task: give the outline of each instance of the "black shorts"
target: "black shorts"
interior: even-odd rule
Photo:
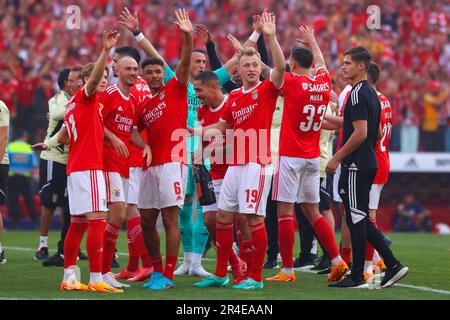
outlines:
[[[331,176],[327,174],[325,178],[320,177],[320,198],[319,209],[321,213],[327,210],[330,210],[330,204],[332,187],[332,183]]]
[[[39,190],[41,205],[49,208],[64,207],[67,203],[67,184],[66,165],[54,161],[48,160],[40,159],[40,192]]]
[[[343,202],[345,208],[347,224],[349,225],[353,225],[368,217],[369,207],[369,198],[370,190],[376,174],[377,169],[365,170],[350,170],[342,168],[339,183],[339,194]]]
[[[0,164],[0,205],[5,205],[6,203],[7,187],[8,183],[9,165],[7,164]]]

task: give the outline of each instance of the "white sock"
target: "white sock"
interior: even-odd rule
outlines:
[[[40,236],[39,245],[39,249],[44,247],[48,248],[48,236]]]
[[[90,282],[93,282],[91,283],[96,284],[102,282],[103,280],[101,272],[91,272],[90,275]]]
[[[314,238],[312,245],[312,247],[310,253],[314,255],[318,254],[317,253],[317,247],[318,241],[315,239]]]
[[[186,265],[191,265],[192,261],[192,256],[195,254],[192,252],[184,252],[184,258],[183,263],[188,264]]]
[[[376,263],[381,260],[381,259],[377,251],[375,249],[373,257],[373,263]]]
[[[282,271],[284,274],[289,275],[293,273],[293,268],[286,268],[284,267],[283,266]]]
[[[203,254],[192,253],[191,262],[191,266],[199,266],[201,265],[202,255]]]
[[[372,274],[373,272],[373,261],[371,261],[365,260],[364,268],[364,272],[369,273],[367,274]]]
[[[65,282],[69,282],[76,281],[75,269],[73,268],[64,268],[64,276],[63,281]]]
[[[342,259],[340,255],[338,256],[331,261],[333,266],[339,263]]]

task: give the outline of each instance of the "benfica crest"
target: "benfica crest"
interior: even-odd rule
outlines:
[[[165,96],[165,92],[162,92],[159,96],[160,100],[163,100]]]
[[[308,88],[308,83],[302,83],[302,88],[303,90],[307,90]]]
[[[252,94],[252,97],[255,101],[258,97],[258,91],[254,91]]]

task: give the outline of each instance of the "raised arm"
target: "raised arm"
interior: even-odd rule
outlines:
[[[313,55],[313,61],[316,69],[320,67],[326,67],[325,61],[323,57],[322,53],[316,40],[314,35],[314,31],[313,29],[308,27],[300,26],[299,29],[300,31],[301,39],[297,39],[297,41],[307,47],[312,51]]]
[[[286,66],[284,55],[282,50],[277,40],[276,35],[275,15],[271,13],[264,12],[261,19],[263,24],[262,30],[265,37],[268,45],[272,53],[272,57],[275,65],[272,71],[270,76],[273,83],[277,88],[281,88],[283,84],[285,68]]]
[[[197,24],[195,28],[195,32],[196,36],[198,36],[201,41],[205,43],[206,48],[208,57],[212,70],[214,70],[218,69],[222,67],[222,63],[219,58],[216,51],[214,42],[212,41],[208,30],[206,26],[202,24]]]
[[[89,79],[86,84],[86,92],[88,96],[92,96],[95,92],[98,85],[101,81],[106,67],[107,57],[111,48],[117,44],[120,34],[116,31],[111,30],[107,31],[104,31],[103,36],[103,47],[102,52],[97,60],[95,64],[91,75]]]
[[[178,80],[182,82],[187,84],[189,79],[190,63],[193,45],[193,28],[192,24],[189,19],[188,12],[184,9],[178,9],[175,13],[177,20],[175,23],[178,27],[184,34],[183,48],[182,49],[180,60],[176,68],[176,76]]]
[[[151,43],[142,33],[139,28],[138,13],[134,11],[134,15],[132,15],[128,8],[124,6],[124,10],[121,12],[119,23],[127,28],[134,36],[142,50],[144,51],[147,56],[154,57],[161,59],[167,65],[164,59],[159,53],[156,49]]]
[[[228,36],[228,38],[232,43],[232,44],[237,51],[244,47],[252,47],[257,48],[257,43],[260,38],[262,31],[262,17],[259,15],[253,15],[253,32],[243,45],[235,38],[231,35]],[[237,55],[235,54],[231,59],[227,61],[224,65],[229,75],[233,74],[233,73],[237,67]],[[266,13],[266,8],[263,13]]]

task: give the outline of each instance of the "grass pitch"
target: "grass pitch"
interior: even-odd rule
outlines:
[[[296,272],[297,278],[296,283],[273,283],[265,282],[264,290],[252,291],[245,291],[228,288],[213,288],[201,289],[193,287],[193,283],[200,279],[187,276],[175,276],[176,287],[165,291],[150,291],[142,288],[142,283],[131,283],[131,287],[125,293],[112,295],[83,292],[60,292],[58,288],[63,274],[63,267],[43,267],[40,262],[33,260],[34,252],[39,238],[38,231],[6,231],[2,240],[8,262],[0,266],[0,299],[103,299],[170,300],[286,300],[331,300],[368,299],[388,300],[403,299],[438,300],[450,300],[450,237],[436,234],[404,233],[394,233],[387,235],[393,240],[392,249],[403,264],[410,268],[410,272],[397,286],[379,290],[357,289],[350,290],[328,288],[325,276],[304,272]],[[118,242],[119,260],[122,268],[127,265],[127,249],[125,232],[121,232]],[[213,271],[215,267],[215,252],[211,249],[203,264],[207,270]],[[50,254],[54,253],[59,236],[59,232],[51,232],[49,238]],[[87,261],[80,261],[82,283],[87,283],[89,276]],[[264,278],[275,274],[276,270],[264,270]],[[298,255],[298,238],[294,254]],[[86,253],[83,241],[82,248]],[[112,271],[119,272],[118,268]]]

